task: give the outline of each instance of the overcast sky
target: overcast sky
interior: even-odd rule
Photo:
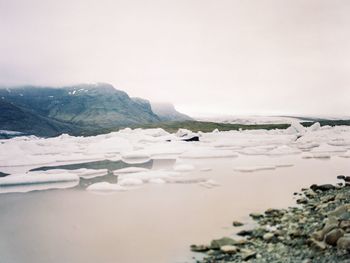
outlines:
[[[186,0],[93,0],[0,0],[0,84],[13,85],[19,84],[60,85],[88,82],[108,82],[134,96],[142,97],[154,101],[173,102],[179,110],[194,115],[201,113],[228,114],[277,114],[350,115],[350,0]]]

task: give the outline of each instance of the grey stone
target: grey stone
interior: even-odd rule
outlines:
[[[213,240],[211,242],[210,248],[215,249],[220,249],[220,247],[228,245],[235,245],[236,243],[237,242],[233,239],[228,237],[224,237],[219,239]]]
[[[339,238],[337,242],[337,248],[346,250],[350,251],[350,238],[349,236],[346,236]]]
[[[233,254],[237,253],[238,249],[236,246],[230,245],[224,245],[226,246],[221,246],[220,249],[222,252],[229,254]]]
[[[337,228],[332,230],[328,233],[325,236],[325,242],[330,245],[334,246],[338,245],[337,244],[338,239],[342,237],[344,235],[344,231],[341,229]]]
[[[209,250],[209,246],[205,245],[191,245],[190,247],[191,251],[196,252],[205,252]]]
[[[243,260],[248,260],[254,258],[256,256],[256,252],[252,250],[248,249],[241,249],[241,256]]]
[[[254,219],[259,219],[263,217],[263,214],[259,213],[251,213],[249,214],[251,218],[252,217]]]
[[[267,233],[263,235],[263,239],[266,241],[271,241],[274,237],[275,235],[274,234],[269,232],[270,233]]]
[[[321,250],[325,250],[326,248],[326,244],[323,242],[318,241],[312,238],[309,240],[310,246],[311,246],[317,249]]]
[[[233,221],[233,226],[237,227],[245,225],[241,222],[237,221]]]

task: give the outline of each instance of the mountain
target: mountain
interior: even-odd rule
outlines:
[[[8,102],[3,99],[0,99],[0,129],[6,131],[19,131],[25,134],[32,134],[40,136],[55,136],[59,134],[66,133],[75,134],[73,133],[78,133],[82,130],[79,127],[72,124],[62,122],[39,115],[34,113],[29,110],[24,109],[17,106],[12,103]],[[0,136],[1,138],[5,136]]]
[[[152,110],[149,102],[145,100],[133,100],[123,91],[115,89],[112,85],[103,83],[97,84],[85,84],[63,87],[48,87],[26,86],[7,88],[0,88],[0,130],[10,130],[43,136],[54,136],[62,133],[77,134],[88,132],[121,127],[157,123],[162,120]]]
[[[193,120],[192,118],[188,116],[177,111],[173,105],[169,103],[151,103],[151,107],[153,112],[158,115],[161,120],[165,122],[172,121],[180,121]]]

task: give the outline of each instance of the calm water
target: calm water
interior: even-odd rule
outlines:
[[[191,243],[207,243],[213,238],[234,234],[235,230],[231,225],[232,220],[241,220],[249,223],[248,214],[253,211],[262,211],[270,207],[284,207],[294,204],[292,193],[313,183],[333,183],[337,174],[350,174],[349,160],[335,156],[331,160],[303,159],[299,156],[270,157],[262,156],[241,156],[237,158],[200,160],[191,160],[197,169],[190,173],[214,179],[222,185],[212,189],[201,188],[198,184],[185,184],[147,185],[135,190],[105,195],[98,194],[87,191],[83,187],[22,193],[0,194],[0,262],[9,263],[60,263],[64,262],[85,263],[93,262],[108,263],[139,263],[190,262],[193,256],[188,249]],[[293,163],[293,167],[247,173],[236,172],[232,169],[238,165],[278,164],[279,163]],[[154,169],[172,166],[175,160],[155,161],[148,165]],[[202,172],[198,170],[205,167],[211,167],[212,171]]]

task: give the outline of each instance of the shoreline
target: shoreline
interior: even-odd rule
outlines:
[[[295,206],[284,209],[277,209],[269,208],[263,213],[251,213],[250,217],[256,222],[255,228],[241,230],[235,233],[239,238],[224,237],[212,240],[210,244],[200,245],[191,245],[191,252],[205,253],[203,259],[195,261],[199,263],[252,262],[263,263],[278,262],[303,263],[350,262],[350,177],[341,175],[336,177],[344,182],[336,185],[327,184],[319,185],[313,185],[308,188],[304,188],[299,192],[294,194],[297,198]],[[233,221],[233,227],[241,227],[244,223]]]

